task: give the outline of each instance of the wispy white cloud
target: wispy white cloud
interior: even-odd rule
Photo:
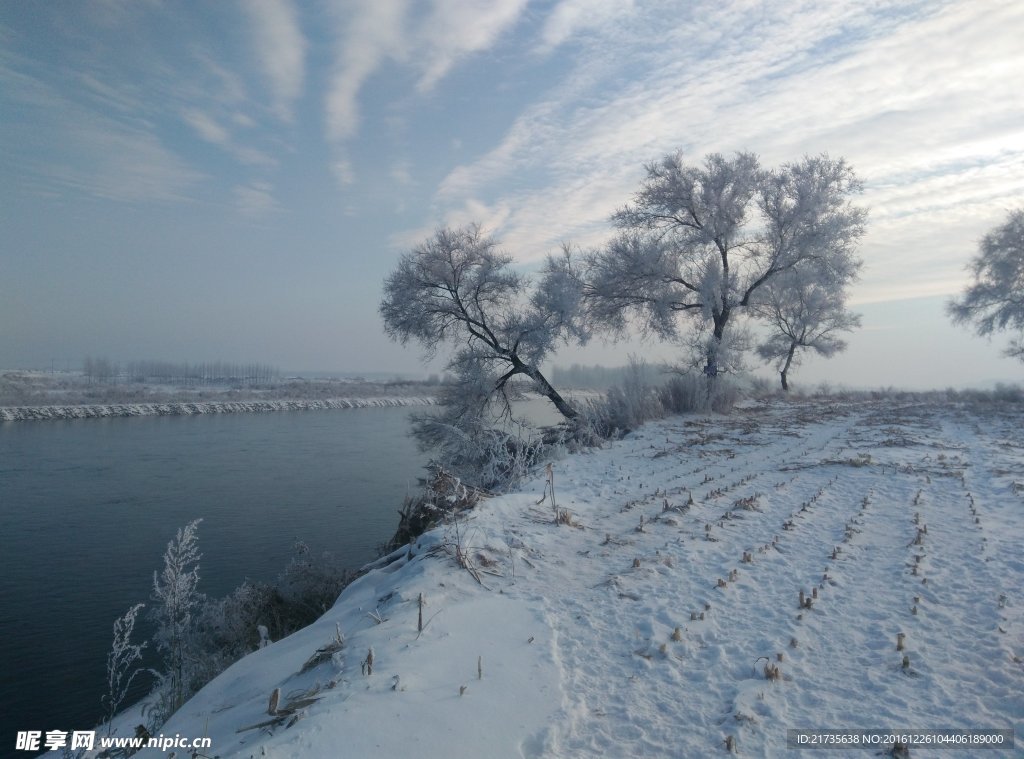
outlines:
[[[630,12],[634,5],[633,0],[563,0],[558,3],[545,20],[540,36],[541,40],[540,52],[549,52],[581,32],[592,29],[600,29],[612,23],[619,23],[623,14]]]
[[[237,208],[243,215],[253,218],[261,218],[281,209],[273,194],[273,187],[268,182],[254,182],[249,184],[236,186],[233,191]]]
[[[338,184],[344,187],[350,186],[356,182],[356,174],[353,166],[350,160],[343,158],[336,158],[331,165],[332,172]]]
[[[208,115],[196,108],[187,108],[182,112],[182,117],[195,131],[200,137],[208,142],[218,145],[227,145],[230,140],[229,132]]]
[[[388,57],[400,57],[403,53],[403,27],[407,0],[356,0],[343,10],[336,8],[334,21],[336,28],[336,60],[325,100],[327,132],[330,141],[341,142],[355,135],[359,122],[358,96],[364,83]]]
[[[365,83],[387,62],[396,62],[412,70],[418,76],[417,89],[421,94],[430,91],[465,57],[491,48],[520,19],[528,0],[435,0],[424,14],[405,0],[357,0],[345,6],[344,12],[335,10],[335,62],[325,100],[326,128],[328,139],[336,145],[356,137],[360,122],[360,99]]]
[[[181,112],[181,117],[195,132],[203,140],[223,149],[236,158],[240,163],[251,166],[257,166],[270,167],[275,166],[277,162],[274,158],[263,151],[241,143],[233,138],[229,129],[205,112],[197,108],[187,107]]]
[[[67,97],[50,84],[17,66],[10,56],[0,56],[0,78],[5,84],[5,96],[28,110],[24,120],[1,124],[3,137],[23,148],[12,162],[19,175],[17,181],[25,184],[33,192],[48,194],[84,193],[94,197],[118,201],[184,201],[189,199],[189,192],[207,176],[176,155],[155,135],[144,118],[118,119]],[[111,88],[104,97],[124,99]]]
[[[419,27],[417,38],[418,46],[424,52],[416,57],[421,61],[422,73],[417,88],[422,92],[430,90],[444,77],[460,58],[490,48],[502,34],[516,22],[525,8],[527,0],[435,0],[429,14]]]
[[[397,184],[401,186],[412,186],[415,182],[412,176],[410,163],[407,161],[398,161],[392,165],[389,174],[392,180]]]
[[[144,131],[128,129],[117,123],[89,117],[85,116],[77,121],[73,130],[62,130],[69,150],[66,159],[59,162],[43,161],[35,163],[39,174],[58,188],[86,193],[95,197],[122,202],[189,202],[192,198],[191,189],[205,179],[206,175],[192,167],[170,151],[151,134]]]
[[[287,0],[246,0],[240,4],[251,20],[255,50],[269,84],[273,98],[273,109],[277,116],[289,123],[293,120],[293,104],[302,91],[304,81],[306,42],[299,25],[297,9]]]
[[[587,243],[608,234],[607,215],[630,197],[642,175],[641,163],[680,146],[695,159],[710,151],[756,150],[768,165],[823,151],[846,156],[868,184],[862,201],[875,209],[863,251],[868,264],[860,296],[949,293],[962,275],[960,267],[980,229],[996,220],[1008,197],[1024,195],[1024,108],[1015,71],[1024,71],[1024,51],[1017,32],[1024,27],[1024,7],[1013,1],[924,3],[879,2],[694,3],[673,13],[648,4],[598,23],[591,14],[583,38],[573,20],[579,6],[570,0],[551,13],[541,33],[542,46],[579,40],[575,70],[544,93],[516,119],[500,144],[483,156],[450,171],[436,194],[437,211],[446,218],[461,219],[476,205],[511,209],[498,232],[518,258],[535,259],[569,236]],[[898,240],[902,248],[897,257],[885,240]],[[929,276],[910,276],[927,268]]]

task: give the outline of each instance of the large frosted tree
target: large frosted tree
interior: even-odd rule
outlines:
[[[854,258],[854,250],[864,231],[866,213],[849,201],[862,187],[847,162],[821,154],[765,171],[752,153],[738,153],[732,158],[710,153],[700,165],[690,165],[679,151],[647,166],[645,178],[631,203],[615,213],[612,219],[620,233],[603,249],[589,256],[586,294],[587,310],[594,323],[622,332],[632,316],[643,330],[669,340],[679,338],[682,318],[689,318],[703,335],[698,360],[705,374],[712,378],[731,363],[729,351],[735,316],[751,306],[759,290],[779,275],[811,265],[838,271]]]
[[[951,299],[946,309],[956,324],[972,324],[980,336],[988,336],[997,331],[1011,329],[1020,331],[1021,335],[1013,339],[1005,354],[1024,360],[1024,209],[1010,212],[1005,222],[988,233],[981,240],[978,253],[968,265],[973,281],[959,299]]]
[[[494,398],[508,410],[507,383],[518,374],[529,378],[538,392],[548,398],[566,419],[575,419],[579,412],[554,388],[540,370],[540,364],[561,339],[586,339],[577,313],[582,284],[570,256],[550,257],[536,287],[511,268],[512,258],[499,250],[497,242],[473,225],[456,229],[444,228],[400,258],[397,268],[386,278],[380,311],[387,334],[404,345],[411,340],[420,343],[430,355],[444,344],[455,349],[448,366],[457,379],[459,403],[446,405],[479,417]]]

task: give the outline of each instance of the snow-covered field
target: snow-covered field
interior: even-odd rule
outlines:
[[[163,729],[163,735],[211,736],[210,757],[696,757],[726,755],[728,744],[739,756],[787,756],[787,728],[917,730],[985,728],[1016,730],[1016,749],[953,751],[957,756],[1021,756],[1024,726],[1024,409],[1018,406],[962,407],[892,401],[845,403],[820,400],[751,405],[728,416],[680,417],[653,423],[613,445],[554,462],[556,505],[571,512],[573,525],[555,524],[543,474],[398,552],[349,587],[334,608],[312,626],[240,661],[200,692]],[[885,746],[868,751],[826,751],[827,756],[875,756]],[[913,747],[911,757],[949,755],[947,750]],[[268,700],[278,687],[281,693],[277,717],[268,714]],[[310,657],[327,646],[320,662],[301,672]],[[152,748],[137,756],[168,756]],[[424,629],[418,633],[421,594]]]

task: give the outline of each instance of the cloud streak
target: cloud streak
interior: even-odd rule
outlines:
[[[755,15],[742,5],[706,2],[674,16],[651,6],[589,24],[574,69],[518,117],[499,145],[475,161],[454,168],[441,183],[434,202],[445,217],[463,220],[471,209],[504,209],[497,231],[517,258],[534,260],[569,236],[591,243],[608,233],[607,214],[630,198],[641,177],[641,163],[680,146],[695,159],[710,151],[756,150],[769,165],[824,151],[848,157],[868,185],[862,201],[873,209],[864,250],[868,265],[862,290],[866,299],[950,292],[958,284],[960,261],[974,249],[961,247],[1013,197],[1024,195],[1024,112],[1015,71],[1024,70],[1024,51],[1015,32],[1024,27],[1024,9],[1014,2],[922,4],[890,3],[765,3]],[[567,2],[554,10],[541,32],[543,44],[563,44],[578,31],[572,21],[577,4]],[[530,189],[507,190],[523,174],[531,176]],[[910,272],[927,267],[934,274],[914,285]],[[901,253],[894,257],[888,239],[900,240]],[[607,49],[615,49],[615,64],[608,64]]]
[[[278,117],[287,122],[293,121],[293,104],[301,94],[304,82],[306,42],[299,26],[297,9],[288,0],[246,0],[240,5],[250,18],[254,40],[254,49],[270,87],[273,103],[273,110]]]
[[[404,0],[356,0],[345,7],[345,13],[335,10],[335,60],[330,83],[325,98],[326,133],[329,141],[339,144],[357,137],[360,121],[360,98],[368,81],[387,62],[397,63],[417,73],[416,89],[421,95],[429,92],[461,61],[470,55],[488,50],[521,19],[528,0],[436,0],[424,11]]]
[[[366,81],[388,57],[401,57],[403,49],[403,27],[407,4],[404,0],[357,0],[344,10],[336,10],[334,21],[336,31],[335,62],[325,101],[327,137],[331,142],[340,142],[351,138],[356,134],[359,123],[359,93]]]
[[[492,47],[501,34],[511,28],[519,18],[526,6],[526,0],[436,0],[428,16],[421,25],[416,41],[417,47],[422,50],[421,75],[417,87],[420,92],[430,91],[453,67],[459,60],[469,55]]]

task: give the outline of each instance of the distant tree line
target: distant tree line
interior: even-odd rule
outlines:
[[[119,364],[104,357],[87,356],[83,362],[83,374],[90,382],[107,383],[118,382],[153,383],[191,386],[200,385],[233,384],[260,385],[280,381],[281,372],[277,367],[261,363],[233,363],[220,361],[195,363],[159,361],[133,361]]]
[[[637,370],[631,365],[610,367],[599,365],[585,365],[574,363],[568,367],[556,365],[551,370],[552,382],[559,387],[592,390],[606,390],[614,386],[622,384],[630,373]],[[644,380],[650,384],[655,384],[659,375],[666,373],[671,369],[667,366],[644,364],[642,369],[645,374]]]

